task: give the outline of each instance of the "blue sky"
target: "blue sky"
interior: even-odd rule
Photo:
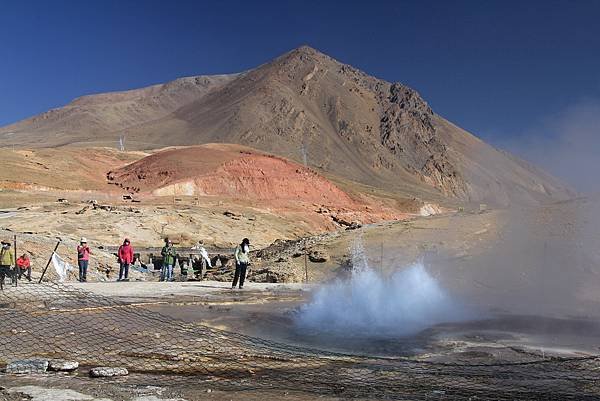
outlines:
[[[540,130],[548,120],[581,102],[596,101],[600,93],[600,1],[386,1],[380,0],[350,1],[141,1],[14,1],[0,0],[0,126],[65,104],[83,94],[129,89],[167,81],[182,76],[235,72],[254,67],[302,44],[308,44],[340,60],[386,80],[402,82],[417,89],[438,113],[461,126],[495,143],[502,143]]]

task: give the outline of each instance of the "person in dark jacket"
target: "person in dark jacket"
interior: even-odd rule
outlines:
[[[120,266],[119,279],[116,281],[123,281],[128,279],[128,275],[129,267],[133,262],[134,256],[133,251],[133,247],[132,247],[128,238],[126,238],[123,243],[118,250],[118,255]]]
[[[236,287],[239,278],[239,289],[243,289],[247,268],[250,262],[249,255],[249,249],[250,243],[248,238],[244,238],[240,244],[236,248],[234,254],[236,263],[236,267],[233,281],[232,285],[232,289]]]
[[[161,270],[160,281],[173,281],[173,270],[175,262],[176,254],[175,250],[172,245],[172,241],[165,237],[165,245],[161,251],[161,255],[163,258],[162,268]]]

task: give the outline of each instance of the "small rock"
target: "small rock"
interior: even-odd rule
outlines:
[[[353,230],[358,229],[362,227],[362,223],[357,221],[353,221],[349,226],[347,226],[346,230]]]
[[[332,215],[331,217],[334,222],[342,226],[348,227],[352,225],[352,222],[349,221],[343,218],[336,215]]]
[[[241,216],[240,214],[232,212],[233,211],[227,210],[222,214],[224,215],[231,218],[235,219],[239,219]]]
[[[6,368],[6,373],[20,374],[43,373],[47,371],[49,363],[48,360],[36,359],[28,359],[26,360],[17,360],[9,363]]]
[[[90,377],[107,377],[124,376],[128,375],[128,369],[121,367],[97,367],[92,369],[91,369],[89,373]]]
[[[76,361],[54,360],[50,360],[52,361],[49,361],[49,367],[48,365],[49,370],[56,371],[71,371],[75,370],[79,367],[79,363]]]
[[[311,250],[308,256],[309,260],[312,262],[317,263],[321,263],[325,262],[329,260],[329,256],[322,250]]]

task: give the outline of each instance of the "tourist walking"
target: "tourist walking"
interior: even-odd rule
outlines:
[[[16,264],[18,269],[18,279],[20,280],[22,277],[22,275],[26,274],[26,278],[30,281],[31,281],[31,265],[30,260],[27,254],[23,254],[16,260]]]
[[[7,275],[10,276],[13,265],[14,267],[15,261],[14,254],[11,248],[11,242],[3,240],[0,242],[1,246],[0,251],[0,289],[3,289],[5,279]]]
[[[80,244],[77,248],[78,259],[79,273],[79,282],[87,282],[87,271],[89,263],[89,259],[92,252],[87,244],[87,240],[84,236],[80,240]]]
[[[128,279],[129,266],[133,263],[134,257],[133,249],[128,238],[125,238],[124,242],[118,249],[118,257],[120,266],[119,277],[117,281],[123,281]]]
[[[248,238],[244,238],[240,244],[236,248],[234,253],[236,264],[235,272],[233,281],[232,285],[232,289],[235,288],[239,279],[239,289],[243,288],[244,283],[248,266],[250,262],[249,255],[249,251],[250,243]]]
[[[172,241],[165,237],[165,245],[162,249],[161,254],[163,258],[162,268],[161,270],[160,281],[173,281],[173,269],[175,262],[175,258],[176,254],[174,249],[172,245]]]

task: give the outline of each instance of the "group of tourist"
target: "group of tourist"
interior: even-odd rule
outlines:
[[[239,289],[243,288],[249,263],[250,242],[248,238],[244,238],[240,244],[235,248],[234,255],[236,264],[232,287],[233,289],[239,284]],[[163,247],[161,251],[162,263],[160,274],[160,281],[174,281],[173,271],[177,256],[177,254],[172,242],[169,238],[165,238]],[[129,267],[135,260],[133,248],[129,239],[125,239],[118,249],[117,254],[119,266],[119,277],[116,281],[128,281]],[[80,244],[77,248],[77,253],[79,272],[79,282],[87,282],[87,272],[90,256],[92,253],[85,237],[80,238]],[[29,267],[29,271],[28,279],[31,275],[31,268]]]
[[[10,241],[2,240],[0,251],[0,284],[4,284],[5,277],[14,277],[14,279],[25,277],[28,281],[32,280],[31,276],[32,270],[30,257],[25,253],[15,260],[14,252]],[[235,264],[235,271],[232,285],[232,289],[239,285],[239,289],[243,288],[249,263],[250,241],[245,237],[234,250]],[[177,258],[177,253],[170,239],[165,238],[163,247],[161,251],[162,263],[160,274],[160,281],[174,281],[173,269]],[[117,253],[119,268],[119,276],[117,281],[128,281],[130,266],[135,262],[134,250],[129,239],[125,239],[119,247]],[[90,257],[93,254],[85,237],[81,237],[80,243],[77,247],[77,256],[79,272],[78,278],[79,282],[87,282],[87,273]],[[204,248],[200,247],[202,255],[210,266],[210,261]]]
[[[15,260],[15,257],[11,242],[3,239],[0,243],[1,246],[0,251],[0,283],[3,286],[6,276],[12,276],[16,279],[21,279],[24,275],[31,282],[31,263],[28,255],[25,253]]]

